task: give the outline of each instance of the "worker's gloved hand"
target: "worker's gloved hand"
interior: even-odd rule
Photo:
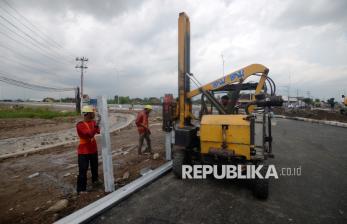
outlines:
[[[96,124],[98,127],[101,121],[101,115],[99,114],[97,114]]]
[[[151,134],[151,131],[148,129],[146,129],[147,134],[151,135],[149,134]]]

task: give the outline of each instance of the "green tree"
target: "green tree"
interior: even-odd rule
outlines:
[[[159,105],[161,103],[159,98],[154,97],[150,97],[148,101],[148,104],[157,105]]]
[[[303,101],[304,102],[308,105],[312,105],[313,104],[313,100],[310,98],[304,98]]]
[[[331,98],[327,100],[328,104],[330,105],[331,109],[333,109],[336,103],[334,98]]]
[[[128,96],[120,96],[119,101],[120,104],[130,104],[131,102],[130,97]]]

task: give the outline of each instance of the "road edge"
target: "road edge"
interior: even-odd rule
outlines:
[[[293,117],[281,115],[275,115],[275,118],[289,119],[294,120],[303,121],[307,122],[323,124],[339,127],[347,128],[347,123],[335,121],[320,120],[307,118],[299,117]]]

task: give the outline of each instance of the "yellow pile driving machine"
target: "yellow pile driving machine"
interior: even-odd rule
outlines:
[[[182,178],[182,164],[225,164],[244,165],[251,164],[258,165],[263,164],[266,159],[273,156],[272,151],[271,118],[271,106],[282,106],[282,98],[275,95],[275,83],[268,77],[269,69],[261,64],[252,64],[205,85],[201,85],[190,72],[190,24],[188,16],[184,13],[180,13],[178,23],[178,100],[174,100],[172,94],[165,95],[163,105],[163,130],[167,132],[174,132],[173,171],[176,176]],[[266,198],[268,194],[268,179],[256,179],[254,183],[254,193],[261,198]],[[254,90],[250,99],[246,103],[243,114],[236,108],[242,90]],[[255,125],[256,121],[262,125],[262,144],[258,146],[255,142]],[[215,96],[226,91],[230,97],[227,106],[221,104]],[[201,106],[198,113],[194,113],[196,108],[192,109],[192,98],[201,95]],[[260,76],[259,83],[247,83],[243,82],[250,76]],[[199,87],[191,90],[191,81]]]

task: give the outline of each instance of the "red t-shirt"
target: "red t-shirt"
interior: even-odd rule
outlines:
[[[141,134],[145,133],[146,129],[148,129],[148,115],[144,112],[146,111],[140,111],[137,116],[136,122],[135,122],[138,129],[138,132]],[[144,128],[145,127],[147,128]]]
[[[95,135],[100,133],[100,129],[97,125],[96,127],[96,123],[93,119],[93,121],[87,121],[89,122],[82,121],[77,123],[76,127],[78,135],[80,139],[80,143],[78,147],[78,154],[92,154],[97,153],[97,146],[96,141],[94,137]]]

